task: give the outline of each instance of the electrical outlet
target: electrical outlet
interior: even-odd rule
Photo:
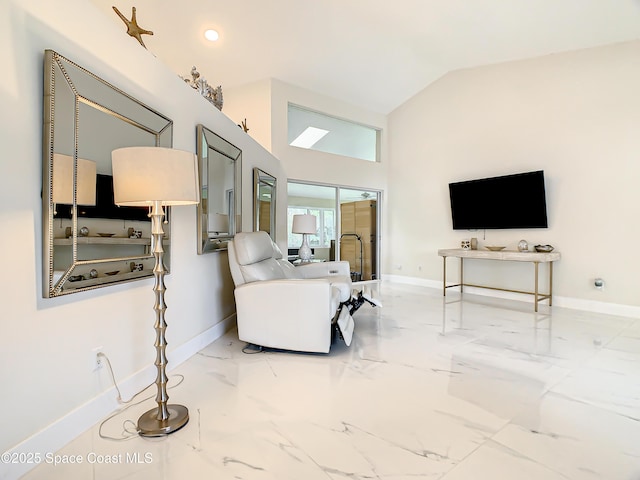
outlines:
[[[103,346],[99,346],[91,349],[90,362],[90,367],[91,371],[97,371],[103,368],[104,364],[104,359],[102,355]]]

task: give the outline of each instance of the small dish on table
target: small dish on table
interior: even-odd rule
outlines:
[[[505,246],[485,246],[485,248],[491,251],[500,251],[506,248]]]

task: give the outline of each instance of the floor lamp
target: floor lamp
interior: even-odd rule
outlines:
[[[159,436],[171,433],[183,427],[189,420],[188,409],[181,405],[168,405],[166,365],[167,365],[165,332],[167,325],[165,321],[166,305],[164,299],[165,290],[164,279],[166,271],[163,260],[164,252],[162,243],[164,234],[162,222],[165,215],[164,206],[171,206],[197,204],[199,200],[197,157],[192,153],[173,149],[157,147],[131,147],[113,150],[112,155],[112,164],[114,187],[114,202],[120,206],[147,206],[151,208],[152,233],[151,248],[155,261],[153,272],[155,280],[154,289],[156,301],[154,307],[156,318],[155,328],[156,334],[156,356],[157,376],[156,380],[157,392],[156,401],[158,406],[143,414],[138,421],[138,431],[141,436]]]
[[[303,234],[303,240],[298,252],[298,255],[302,262],[309,262],[311,258],[311,250],[308,244],[307,234],[316,234],[316,216],[309,214],[293,215],[292,233]]]

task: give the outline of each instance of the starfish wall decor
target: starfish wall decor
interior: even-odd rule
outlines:
[[[128,20],[114,5],[112,8],[127,26],[127,33],[131,36],[137,39],[142,46],[146,49],[146,46],[143,41],[141,35],[145,34],[149,35],[153,35],[153,32],[148,30],[143,29],[137,24],[136,13],[136,7],[132,7],[132,13],[131,20]]]

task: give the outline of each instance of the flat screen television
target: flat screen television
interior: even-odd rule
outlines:
[[[91,218],[119,219],[126,220],[149,221],[148,212],[148,208],[144,207],[118,207],[114,202],[113,183],[113,179],[112,175],[96,174],[96,205],[92,206],[78,205],[78,217]],[[71,218],[71,205],[57,204],[55,211],[54,218]]]
[[[453,230],[548,228],[545,187],[544,174],[542,170],[516,174],[450,183],[449,188],[453,226]]]

